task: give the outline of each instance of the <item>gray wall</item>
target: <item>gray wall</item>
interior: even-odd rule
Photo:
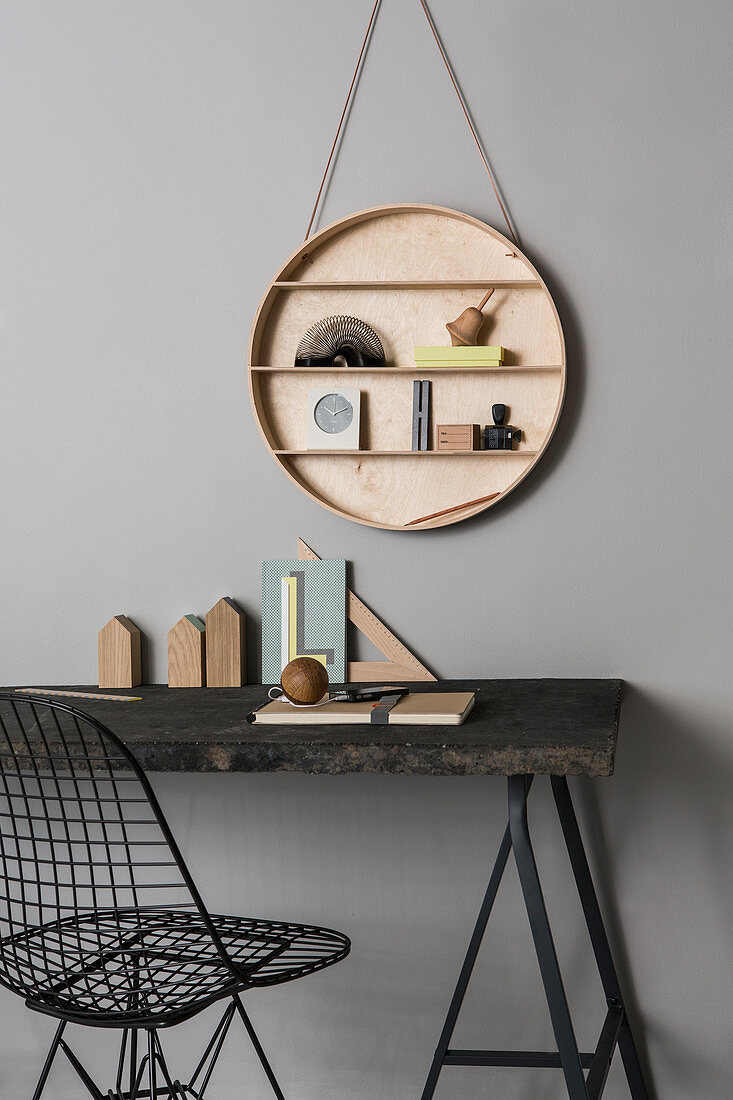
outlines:
[[[2,467],[2,682],[94,682],[97,630],[113,613],[127,612],[150,637],[150,676],[165,680],[165,631],[183,612],[204,611],[224,592],[258,616],[261,558],[291,554],[299,533],[322,554],[350,559],[357,589],[442,676],[623,676],[628,683],[615,778],[574,785],[660,1099],[733,1096],[730,1056],[732,748],[730,646],[730,293],[726,199],[727,3],[461,2],[434,0],[434,11],[525,244],[556,296],[568,337],[570,394],[558,434],[541,467],[507,503],[469,524],[405,537],[352,525],[314,506],[279,473],[259,440],[248,404],[244,364],[250,322],[263,288],[304,232],[370,5],[341,2],[5,0],[0,11]],[[412,1100],[418,1095],[499,833],[505,793],[500,779],[183,775],[159,780],[161,795],[213,908],[335,924],[354,936],[352,958],[333,971],[252,998],[252,1009],[289,1096],[307,1100]],[[502,227],[490,190],[416,2],[385,0],[321,224],[368,205],[405,200],[456,206]],[[517,884],[511,876],[456,1038],[458,1045],[541,1045],[552,1042],[524,920],[512,916]],[[583,1044],[594,1040],[602,1006],[545,796],[539,795],[539,849]],[[26,1097],[52,1025],[1,994],[0,1096]],[[561,1098],[558,1074],[449,1070],[439,1097]],[[248,1051],[233,1052],[216,1096],[269,1096]],[[78,1091],[64,1069],[52,1095],[70,1100]],[[607,1096],[627,1095],[616,1067]],[[466,584],[467,569],[481,577],[482,600]]]

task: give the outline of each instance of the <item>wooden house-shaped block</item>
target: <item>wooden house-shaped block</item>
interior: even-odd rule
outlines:
[[[205,658],[205,648],[206,629],[204,624],[197,616],[190,614],[180,619],[168,632],[168,687],[203,687],[206,683]]]
[[[127,616],[119,615],[112,618],[98,633],[98,681],[100,688],[129,688],[141,684],[141,631]]]
[[[244,613],[230,597],[222,597],[211,609],[206,616],[206,681],[208,687],[241,687],[246,681],[246,617]]]

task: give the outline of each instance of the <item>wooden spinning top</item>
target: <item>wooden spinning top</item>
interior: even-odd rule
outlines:
[[[452,346],[467,346],[476,344],[479,332],[485,320],[481,310],[494,292],[494,288],[490,288],[482,300],[478,307],[468,307],[453,321],[446,324],[446,328],[450,334]]]
[[[326,669],[322,663],[311,657],[299,657],[289,662],[283,670],[281,678],[281,684],[283,692],[290,701],[299,705],[311,705],[320,701],[326,693],[329,683],[329,677]]]

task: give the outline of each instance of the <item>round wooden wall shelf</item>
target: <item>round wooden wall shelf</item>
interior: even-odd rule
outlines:
[[[417,530],[454,524],[499,502],[528,475],[548,445],[560,415],[566,384],[564,339],[557,311],[545,284],[529,261],[498,231],[463,213],[431,205],[401,204],[373,208],[350,215],[315,234],[292,255],[268,287],[254,320],[249,351],[249,386],[253,411],[266,444],[283,471],[313,500],[337,514],[355,522],[391,530]],[[508,422],[522,429],[521,441],[514,451],[483,450],[470,452],[411,451],[413,379],[432,380],[431,446],[435,447],[435,424],[491,423],[491,405],[501,402],[509,407]],[[365,368],[293,367],[295,352],[302,335],[321,317],[347,314],[365,320],[379,334],[389,366]],[[490,286],[496,289],[484,310],[487,319],[478,340],[506,348],[506,361],[501,367],[416,368],[413,347],[449,345],[445,324],[479,301]],[[361,392],[361,438],[359,451],[307,450],[308,389],[334,385],[357,387]],[[490,494],[495,498],[410,527],[411,521]]]

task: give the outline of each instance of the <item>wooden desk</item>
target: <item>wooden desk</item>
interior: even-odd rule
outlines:
[[[570,1100],[600,1100],[616,1046],[620,1051],[633,1100],[649,1100],[567,783],[567,775],[610,776],[614,768],[621,689],[621,680],[459,680],[415,686],[415,690],[476,690],[476,706],[461,727],[337,726],[279,727],[248,725],[245,717],[266,694],[260,685],[236,689],[173,689],[152,685],[121,694],[140,694],[143,702],[115,703],[70,698],[61,700],[90,714],[123,739],[148,771],[255,772],[284,771],[329,774],[357,772],[432,775],[492,774],[508,777],[508,822],[421,1097],[431,1100],[442,1068],[454,1065],[562,1068]],[[555,1051],[457,1050],[449,1045],[482,939],[510,852],[514,854],[557,1044]],[[581,1053],[578,1049],[532,849],[526,802],[535,776],[550,776],[555,803],[606,998],[607,1014],[595,1052]]]
[[[622,682],[617,679],[520,679],[512,680],[457,680],[413,685],[410,690],[475,690],[477,703],[461,727],[337,726],[249,726],[244,717],[267,696],[260,684],[236,689],[204,688],[170,689],[164,685],[145,686],[118,693],[142,696],[142,702],[124,703],[68,698],[61,700],[94,716],[125,741],[148,771],[294,771],[329,774],[368,772],[433,775],[494,774],[539,774],[607,776],[613,773]],[[71,690],[98,691],[93,685]]]

